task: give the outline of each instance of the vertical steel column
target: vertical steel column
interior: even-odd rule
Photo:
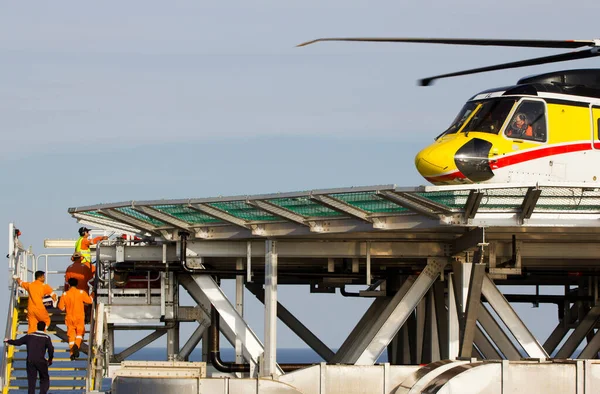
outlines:
[[[398,356],[399,360],[399,364],[406,365],[413,364],[411,358],[411,344],[409,338],[409,333],[408,324],[405,324],[402,328],[400,332],[399,341],[399,351]]]
[[[236,309],[239,314],[243,319],[244,307],[244,279],[243,275],[236,275]],[[235,347],[236,363],[240,364],[244,363],[244,360],[242,347],[242,343],[240,338],[236,336]],[[236,263],[236,270],[243,270],[243,262],[242,258],[237,258]]]
[[[247,241],[247,252],[246,273],[246,280],[248,283],[252,282],[251,265],[252,246],[252,242],[251,241]]]
[[[441,360],[448,359],[448,351],[449,351],[447,343],[448,339],[448,316],[446,308],[445,293],[445,288],[449,281],[445,281],[437,280],[433,287],[436,325],[437,328],[439,356]]]
[[[331,361],[335,354],[315,335],[305,326],[290,312],[282,305],[278,301],[277,306],[278,319],[285,324],[301,339],[308,345],[327,362]],[[254,284],[248,284],[247,289],[256,296],[257,299],[264,304],[265,300],[265,293],[262,285]]]
[[[107,351],[109,360],[112,360],[113,357],[115,353],[114,354],[115,346],[114,348],[115,343],[114,330],[114,324],[108,324],[107,327],[107,343],[108,347]]]
[[[261,376],[266,377],[273,376],[278,373],[276,360],[277,338],[277,242],[273,240],[266,240],[265,273],[265,328],[264,367]]]
[[[447,259],[428,258],[428,263],[419,276],[411,281],[406,281],[393,299],[395,301],[385,313],[378,317],[373,324],[377,324],[376,329],[371,332],[372,336],[355,347],[357,358],[354,364],[359,365],[373,365],[399,330],[404,324],[438,277],[440,273],[447,263]]]
[[[472,353],[472,348],[476,331],[477,314],[481,303],[481,290],[483,278],[485,274],[485,264],[479,264],[469,263],[471,272],[468,284],[468,293],[466,299],[466,303],[464,307],[464,314],[461,323],[462,330],[460,344],[460,357],[469,357]]]
[[[175,360],[179,352],[179,322],[175,322],[172,327],[167,329],[167,360]]]
[[[422,363],[423,356],[424,342],[426,336],[425,332],[427,328],[426,326],[427,304],[427,299],[426,294],[417,305],[415,309],[416,315],[416,355],[416,363],[418,364]]]
[[[201,345],[202,351],[202,361],[207,363],[210,362],[209,354],[210,332],[209,330],[204,330],[203,334],[202,335],[202,347]]]
[[[366,284],[370,286],[371,284],[371,245],[370,241],[367,241],[366,244]]]
[[[177,312],[179,304],[178,289],[179,285],[175,275],[171,274],[169,277],[168,286],[169,284],[167,304],[171,308],[167,308],[166,312],[169,318],[172,319],[173,327],[167,329],[167,360],[175,360],[179,354],[180,344],[180,324],[177,320],[178,314]],[[150,296],[150,289],[148,289],[148,293]]]
[[[430,360],[432,362],[438,361],[441,359],[441,355],[439,339],[439,331],[437,318],[437,309],[435,301],[435,291],[431,290],[428,298],[429,302],[429,319],[431,323],[431,327],[430,349],[431,349]]]
[[[454,360],[458,357],[459,349],[459,323],[456,297],[454,283],[454,274],[450,273],[448,276],[448,341],[447,345],[448,351],[448,359]]]

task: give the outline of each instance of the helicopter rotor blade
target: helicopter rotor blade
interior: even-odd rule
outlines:
[[[314,43],[328,41],[376,42],[390,42],[413,43],[424,43],[439,44],[462,45],[489,46],[521,47],[546,48],[559,48],[574,49],[586,46],[596,46],[600,44],[596,41],[592,40],[532,40],[510,39],[473,39],[451,38],[320,38],[299,44],[297,47],[307,46]]]
[[[437,79],[466,75],[491,71],[515,68],[551,63],[589,58],[600,55],[599,48],[592,48],[575,52],[536,58],[520,61],[501,64],[462,71],[439,75],[422,79],[418,82],[422,86],[427,86]]]

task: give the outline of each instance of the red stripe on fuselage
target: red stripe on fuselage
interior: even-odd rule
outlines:
[[[461,172],[457,170],[458,171],[452,172],[453,173],[437,176],[429,177],[425,177],[425,179],[432,183],[437,183],[444,182],[453,181],[456,179],[466,179],[466,178]]]
[[[506,156],[490,159],[490,165],[492,170],[496,170],[505,167],[545,157],[562,154],[590,150],[592,149],[592,142],[584,142],[565,145],[555,145],[533,150],[528,150]],[[457,171],[447,174],[437,176],[425,177],[430,183],[439,183],[455,181],[457,179],[469,179],[458,170]],[[600,143],[595,142],[593,146],[596,149],[600,149]]]
[[[592,145],[590,141],[585,143],[578,143],[566,145],[553,146],[532,150],[528,150],[508,156],[500,157],[496,159],[490,159],[490,164],[494,170],[495,169],[521,163],[528,161],[550,156],[568,153],[583,151],[592,149]]]

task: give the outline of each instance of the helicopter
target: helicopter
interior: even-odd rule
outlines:
[[[485,183],[560,182],[600,184],[600,69],[575,69],[551,72],[522,78],[514,85],[489,89],[476,94],[467,101],[449,127],[435,138],[435,142],[421,150],[415,157],[415,165],[419,173],[428,181],[436,185]],[[418,83],[425,87],[439,79],[492,71],[595,57],[600,55],[600,40],[542,40],[443,38],[321,38],[297,45],[302,46],[324,41],[390,42],[486,46],[580,49],[577,51],[443,74],[422,79]]]

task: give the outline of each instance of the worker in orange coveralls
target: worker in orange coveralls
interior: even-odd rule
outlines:
[[[84,291],[89,294],[89,282],[93,277],[92,270],[88,266],[83,263],[83,259],[81,254],[76,251],[70,259],[74,262],[67,269],[65,275],[65,283],[64,292],[68,291],[69,287],[68,282],[70,278],[75,278],[78,282],[77,288]]]
[[[51,295],[54,302],[57,298],[52,289],[49,285],[45,283],[45,271],[36,271],[34,275],[35,280],[32,282],[24,282],[16,276],[12,276],[22,288],[23,287],[29,294],[27,307],[28,327],[28,334],[34,333],[37,329],[37,323],[41,321],[45,322],[47,328],[50,324],[50,318],[43,302],[44,296]]]
[[[83,263],[89,267],[94,274],[96,269],[92,264],[90,245],[97,244],[99,241],[109,239],[105,236],[96,237],[90,240],[89,238],[90,234],[89,233],[91,230],[85,227],[81,227],[78,231],[80,236],[75,245],[75,252],[81,254],[83,261]]]
[[[92,300],[86,292],[77,288],[79,282],[74,278],[70,278],[68,282],[70,289],[62,295],[58,304],[58,308],[64,312],[66,309],[65,323],[67,327],[67,334],[70,348],[71,360],[79,358],[79,353],[85,330],[85,321],[84,304],[91,304]]]

